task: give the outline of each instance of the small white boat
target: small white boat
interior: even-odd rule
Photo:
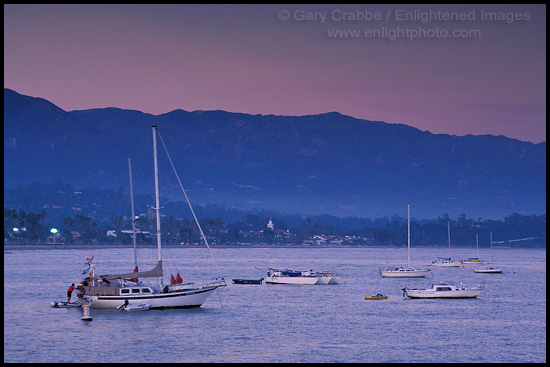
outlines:
[[[81,307],[82,305],[83,304],[79,301],[72,302],[58,301],[52,301],[54,302],[50,302],[50,306],[56,308],[70,308]]]
[[[446,267],[459,267],[460,265],[460,263],[456,261],[451,261],[451,260],[450,256],[449,258],[438,257],[438,259],[432,262],[431,266]]]
[[[393,269],[385,269],[379,268],[379,272],[382,277],[389,277],[410,278],[416,278],[425,277],[431,269],[418,269],[407,267],[400,266]]]
[[[143,311],[147,310],[151,308],[151,304],[147,303],[131,304],[126,301],[125,303],[117,307],[117,309],[124,311]]]
[[[367,295],[365,296],[365,300],[383,300],[388,299],[388,296],[379,293],[375,295]]]
[[[464,264],[478,264],[478,265],[483,263],[484,262],[479,259],[479,257],[478,252],[479,254],[478,248],[479,250],[478,241],[478,236],[476,233],[476,257],[471,257],[466,260],[460,261]]]
[[[491,255],[492,261],[489,266],[473,268],[472,270],[476,273],[502,273],[504,269],[500,268],[496,268],[492,265],[494,261],[493,249],[492,242],[493,244],[492,237],[492,232],[490,232],[491,250]]]
[[[483,262],[477,258],[468,258],[467,260],[463,260],[462,263],[465,264],[480,264]]]
[[[487,266],[489,267],[483,267],[471,269],[476,273],[502,273],[503,271],[503,269],[499,268],[495,268],[491,266]]]
[[[320,285],[337,284],[338,280],[338,275],[330,272],[325,272],[317,273],[312,270],[306,271],[299,271],[287,269],[282,269],[268,268],[267,276],[264,280],[266,284],[301,284],[312,285],[316,284]]]
[[[431,265],[433,266],[444,267],[458,267],[460,266],[460,262],[456,261],[451,261],[451,248],[450,227],[450,223],[448,220],[448,237],[449,253],[449,257],[447,258],[442,257],[438,257],[437,260],[433,261]]]
[[[424,299],[447,298],[476,298],[481,292],[485,288],[484,285],[477,285],[476,287],[466,288],[462,283],[458,286],[445,283],[440,283],[438,284],[433,284],[431,288],[425,289],[410,289],[406,287],[403,288],[403,295],[410,298],[415,299],[423,298]]]
[[[406,268],[401,265],[395,269],[391,268],[379,268],[379,274],[383,277],[415,278],[425,277],[430,270],[429,268],[425,269],[419,269],[411,268],[410,247],[410,204],[408,204],[408,235],[407,239],[408,253],[408,267]]]

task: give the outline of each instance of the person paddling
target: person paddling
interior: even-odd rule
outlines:
[[[68,296],[67,303],[70,303],[72,292],[73,292],[75,288],[75,284],[73,282],[72,284],[69,288],[67,292],[67,298]]]

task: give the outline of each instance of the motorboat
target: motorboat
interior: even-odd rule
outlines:
[[[410,250],[410,204],[408,204],[408,238],[407,242],[408,248],[408,265],[409,266],[405,267],[401,265],[395,269],[391,268],[379,268],[379,274],[383,277],[414,278],[425,277],[430,270],[429,268],[425,269],[416,269],[411,267]]]
[[[236,284],[262,284],[264,278],[259,278],[261,279],[232,279],[233,283]]]
[[[308,271],[298,271],[286,269],[285,270],[272,268],[270,268],[265,279],[265,284],[309,284],[311,285],[316,284],[319,278],[312,270]]]
[[[410,298],[417,299],[422,298],[426,299],[445,298],[476,298],[485,288],[485,284],[478,285],[475,287],[467,288],[462,283],[458,286],[452,284],[442,283],[437,284],[433,284],[431,288],[425,289],[412,289],[405,287],[403,289],[403,295]]]
[[[52,301],[54,302],[50,302],[50,306],[56,308],[77,308],[82,307],[82,305],[81,301],[72,302],[58,301]]]
[[[388,296],[387,295],[383,295],[379,293],[375,295],[367,295],[365,296],[365,300],[383,300],[388,298]]]
[[[462,263],[465,264],[479,264],[483,262],[479,259],[480,258],[474,257],[472,258],[468,258],[467,260],[463,260]]]
[[[150,309],[152,304],[148,303],[129,303],[126,299],[125,303],[117,307],[117,309],[124,311],[145,311]]]
[[[297,284],[318,285],[337,284],[338,280],[338,275],[330,272],[316,272],[312,270],[306,271],[301,271],[285,269],[268,268],[267,277],[264,279],[266,284]]]
[[[431,265],[433,266],[444,267],[459,267],[460,265],[460,263],[456,261],[452,261],[451,258],[438,257],[437,260],[433,261]]]

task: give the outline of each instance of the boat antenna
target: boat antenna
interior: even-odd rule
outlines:
[[[169,161],[172,167],[181,189],[184,195],[189,207],[195,221],[197,225],[201,235],[205,243],[211,257],[214,261],[216,267],[220,275],[221,279],[224,279],[220,269],[213,255],[210,247],[202,229],[188,197],[177,172],[175,168],[169,153],[168,152],[165,144],[160,133],[157,132],[159,136],[161,142],[167,155]]]

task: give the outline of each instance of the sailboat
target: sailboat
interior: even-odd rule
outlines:
[[[156,204],[155,208],[156,219],[158,259],[156,266],[152,269],[147,271],[138,271],[105,275],[95,275],[95,265],[92,265],[89,277],[84,280],[83,285],[82,297],[92,308],[103,309],[115,309],[124,304],[136,305],[147,304],[153,309],[200,307],[215,290],[226,285],[223,277],[218,278],[213,282],[201,287],[195,287],[193,283],[184,284],[178,281],[167,284],[163,284],[163,261],[161,255],[160,207],[158,173],[157,150],[157,127],[152,125],[153,141],[155,190]],[[179,178],[176,172],[176,176],[181,187],[206,246],[210,251],[210,248]],[[157,286],[153,286],[137,281],[141,278],[157,278]],[[137,256],[136,259],[136,267],[137,271]]]
[[[490,232],[491,250],[491,258],[492,260],[490,265],[485,267],[481,267],[475,268],[472,270],[476,273],[502,273],[504,269],[498,268],[493,267],[494,262],[493,247],[492,232]]]
[[[450,229],[450,224],[448,220],[448,236],[449,252],[449,256],[448,258],[442,257],[438,257],[437,260],[433,261],[431,265],[433,266],[446,267],[459,267],[460,263],[456,261],[452,261],[451,258],[451,250]]]
[[[463,260],[462,263],[465,264],[480,264],[483,262],[479,259],[478,248],[478,236],[476,233],[476,257],[470,257],[466,260]]]
[[[382,277],[391,277],[410,278],[425,277],[428,273],[430,269],[417,269],[411,268],[410,251],[410,202],[408,205],[408,265],[406,268],[402,266],[397,267],[394,269],[385,269],[379,268],[379,272]]]

